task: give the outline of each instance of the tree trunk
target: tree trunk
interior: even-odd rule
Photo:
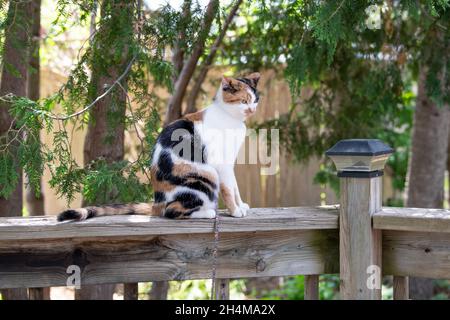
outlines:
[[[191,14],[191,10],[192,0],[184,0],[182,8],[182,24],[181,29],[178,34],[177,40],[173,45],[173,49],[172,62],[174,67],[173,82],[175,84],[183,68],[184,64],[184,58],[186,46],[186,37],[185,30],[182,25],[187,25],[189,22]]]
[[[39,90],[40,88],[40,57],[39,53],[40,45],[40,20],[41,0],[33,0],[31,4],[32,6],[31,20],[32,20],[31,30],[30,53],[29,58],[30,70],[28,74],[28,98],[34,101],[39,100],[40,96]],[[28,184],[28,177],[25,175],[26,182],[25,186],[26,198],[26,204],[27,210],[30,216],[45,215],[44,208],[44,197],[41,189],[37,197],[35,188]],[[50,288],[29,288],[29,296],[30,300],[50,300]]]
[[[164,125],[166,125],[178,119],[182,116],[182,104],[184,96],[185,96],[187,87],[192,77],[199,60],[204,51],[205,43],[208,35],[215,15],[218,9],[219,1],[215,0],[210,0],[206,9],[206,10],[200,33],[189,58],[184,64],[180,74],[178,77],[174,87],[174,92],[169,100]]]
[[[84,145],[84,165],[86,166],[95,160],[102,158],[108,163],[112,163],[123,160],[124,154],[124,140],[126,101],[126,93],[120,87],[116,86],[113,92],[98,102],[90,111],[90,119]],[[91,98],[94,99],[114,83],[125,70],[131,59],[128,53],[124,51],[121,63],[111,65],[106,72],[102,72],[96,61],[92,61],[92,83],[96,91]],[[93,285],[82,286],[80,289],[76,291],[76,299],[85,300],[111,300],[115,289],[115,284]],[[117,17],[122,14],[125,10],[129,11],[130,16],[129,23],[131,24],[133,20],[132,16],[134,4],[132,2],[127,5],[120,1],[116,0],[102,1],[101,12],[101,19],[104,19],[105,14],[112,15],[111,19],[112,23],[122,21]],[[114,195],[106,195],[108,203],[114,200]],[[122,81],[122,86],[126,91],[126,87],[127,76]],[[91,204],[83,200],[83,206]],[[109,12],[104,8],[110,8]]]
[[[17,96],[27,97],[27,87],[29,44],[30,25],[29,20],[31,13],[31,6],[30,2],[24,1],[19,2],[10,2],[8,12],[4,44],[3,66],[8,65],[8,67],[3,67],[1,78],[0,95],[1,96],[11,93]],[[23,204],[22,197],[22,169],[18,167],[19,180],[16,188],[8,199],[0,198],[0,216],[21,216]],[[0,107],[0,135],[5,135],[13,120],[8,111],[8,106],[1,102]],[[8,289],[2,291],[3,299],[9,300],[16,299],[27,299],[27,289]]]
[[[40,18],[41,0],[32,0],[32,18],[31,35],[29,63],[31,68],[28,77],[28,98],[36,102],[40,97],[40,57],[39,53],[40,45]],[[44,215],[44,199],[42,191],[40,193],[38,197],[36,197],[36,191],[33,187],[26,185],[26,203],[28,212],[31,216]]]
[[[231,23],[236,15],[239,7],[244,0],[236,0],[222,26],[222,28],[210,49],[210,51],[204,61],[198,76],[195,80],[194,84],[191,91],[188,96],[186,109],[185,114],[192,113],[196,111],[196,102],[199,94],[201,90],[202,85],[213,62],[218,49],[221,45],[228,29]]]
[[[414,118],[414,123],[412,139],[412,149],[409,166],[407,200],[407,207],[437,208],[442,208],[444,196],[444,179],[447,161],[447,152],[449,132],[449,107],[445,106],[441,108],[437,107],[433,101],[427,96],[425,85],[425,68],[421,68],[418,85],[418,93]],[[410,278],[410,295],[412,299],[431,299],[433,291],[433,285],[431,280]]]

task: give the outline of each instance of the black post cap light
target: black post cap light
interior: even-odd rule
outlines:
[[[389,155],[393,153],[393,149],[381,141],[376,139],[346,139],[338,142],[331,148],[324,153],[331,158],[335,165],[338,172],[338,177],[360,177],[362,178],[375,177],[383,175],[383,170]]]

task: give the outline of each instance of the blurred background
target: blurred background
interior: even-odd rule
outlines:
[[[395,148],[383,177],[383,204],[390,206],[449,208],[450,71],[450,2],[445,0],[409,1],[304,1],[295,0],[207,1],[29,0],[1,2],[0,162],[0,216],[54,215],[68,207],[116,202],[152,201],[152,191],[146,172],[155,138],[165,124],[211,104],[223,75],[237,76],[256,71],[262,74],[258,87],[261,93],[257,114],[248,123],[253,129],[278,129],[280,133],[280,155],[275,174],[264,175],[265,163],[236,165],[236,174],[243,199],[253,207],[313,206],[339,203],[339,187],[333,166],[323,153],[339,140],[347,138],[378,138]],[[285,278],[245,279],[231,281],[231,299],[303,299],[303,276]],[[143,299],[206,299],[210,291],[210,280],[139,284],[139,297]],[[122,299],[123,287],[106,285],[74,291],[66,288],[41,289],[47,298],[65,299],[97,297]],[[448,299],[450,294],[449,280],[411,279],[411,298]],[[338,299],[338,275],[321,276],[320,295],[322,299]],[[385,277],[383,294],[385,299],[392,299],[392,279]],[[256,137],[249,136],[246,142],[248,147]],[[15,290],[4,290],[3,299]]]

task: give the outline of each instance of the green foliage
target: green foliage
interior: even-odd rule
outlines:
[[[59,196],[71,201],[80,192],[89,202],[130,201],[148,201],[151,194],[147,173],[151,152],[160,124],[158,113],[159,101],[153,91],[158,86],[171,87],[172,65],[165,60],[164,49],[174,40],[166,36],[180,26],[174,25],[162,25],[160,20],[147,19],[137,5],[142,2],[126,5],[122,1],[102,1],[102,19],[97,20],[96,31],[90,39],[90,47],[79,52],[79,59],[73,68],[66,83],[52,96],[36,101],[32,101],[24,97],[2,97],[16,123],[7,134],[1,137],[0,150],[1,154],[0,195],[7,196],[14,190],[18,182],[17,170],[22,167],[38,194],[40,187],[40,179],[46,167],[50,172],[51,178],[49,182]],[[85,127],[90,120],[89,111],[96,106],[93,101],[107,89],[97,92],[96,80],[102,76],[109,76],[110,66],[117,66],[125,72],[122,84],[116,84],[109,93],[110,109],[107,116],[108,128],[112,134],[114,126],[125,122],[127,131],[138,136],[140,141],[138,158],[131,161],[122,161],[115,163],[108,163],[102,159],[97,159],[84,168],[73,158],[73,131]],[[70,26],[68,20],[75,8],[79,10],[78,24],[85,25],[94,7],[94,1],[73,2],[69,1],[58,1],[58,14],[53,24],[61,33]],[[52,147],[39,144],[39,133],[42,128],[53,135]],[[114,135],[109,135],[104,143],[114,143]],[[122,98],[125,86],[127,90],[127,99],[125,105]],[[145,138],[139,135],[140,127],[145,130]],[[18,156],[18,162],[12,157],[16,152]],[[106,198],[106,194],[113,194],[112,199]],[[58,107],[63,113],[55,113]],[[124,107],[128,110],[123,118]],[[133,64],[127,73],[129,63]],[[69,123],[73,128],[69,133]],[[154,87],[148,87],[153,81]]]
[[[289,113],[259,124],[259,128],[280,128],[281,145],[299,161],[305,161],[312,156],[323,157],[325,151],[339,140],[349,138],[380,138],[396,149],[396,154],[390,158],[388,164],[393,174],[393,185],[396,190],[403,190],[408,159],[412,118],[415,100],[414,86],[418,79],[419,69],[427,65],[426,89],[429,96],[438,104],[448,103],[450,91],[449,74],[441,71],[449,68],[450,22],[449,1],[405,1],[393,2],[371,1],[293,1],[273,0],[247,4],[247,25],[234,27],[233,31],[242,38],[227,42],[230,59],[239,69],[273,67],[284,70],[284,75],[290,86],[294,101]],[[328,159],[323,159],[324,165],[315,180],[321,184],[330,183],[336,190],[338,186],[332,173],[332,166]],[[369,23],[370,19],[379,19],[379,25]]]
[[[274,290],[263,295],[263,299],[280,300],[304,300],[304,278],[303,274],[298,276],[290,277],[286,277],[283,282],[283,284],[280,289]],[[320,277],[319,288],[319,298],[322,300],[329,300],[338,298],[339,282],[339,277],[336,275],[323,275]]]
[[[167,57],[166,49],[180,41],[179,34],[183,34],[180,45],[188,55],[197,40],[206,38],[206,43],[210,43],[213,38],[201,28],[204,17],[204,8],[196,1],[189,2],[187,15],[166,5],[155,11],[143,11],[143,1],[124,2],[117,0],[93,1],[58,0],[55,8],[56,14],[45,40],[48,44],[55,37],[75,27],[88,29],[92,12],[97,12],[95,31],[82,45],[67,80],[54,95],[37,101],[28,100],[24,97],[1,97],[16,121],[8,133],[0,138],[0,165],[3,170],[0,174],[0,195],[9,196],[18,183],[17,170],[24,169],[29,178],[29,183],[39,192],[39,181],[46,168],[50,173],[50,185],[59,197],[63,197],[70,203],[78,193],[89,202],[103,203],[113,201],[148,201],[151,194],[148,173],[152,149],[161,126],[159,115],[162,103],[154,91],[160,87],[172,90],[174,69]],[[85,129],[88,123],[95,121],[91,113],[100,97],[108,101],[106,144],[115,144],[115,127],[123,124],[130,135],[137,137],[139,141],[137,158],[111,163],[105,159],[96,159],[84,167],[74,159],[72,148],[75,142],[71,140],[75,130]],[[7,26],[8,7],[3,5],[0,9],[0,32],[5,32]],[[50,146],[39,144],[39,130],[45,130],[54,138]],[[105,87],[100,86],[102,77],[117,79],[115,83],[110,83]],[[217,24],[220,28],[220,7],[216,1]],[[113,70],[118,70],[124,74],[111,74]],[[13,158],[17,153],[19,162]]]

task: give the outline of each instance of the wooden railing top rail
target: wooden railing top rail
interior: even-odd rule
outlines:
[[[134,215],[130,216],[117,216],[101,217],[81,222],[57,222],[55,217],[48,216],[23,218],[19,217],[0,218],[0,240],[29,240],[96,237],[111,237],[171,235],[180,234],[201,234],[213,232],[214,220],[201,219],[174,220],[155,217]],[[264,208],[252,209],[247,217],[240,219],[231,217],[222,213],[220,220],[220,233],[266,231],[338,229],[338,211],[335,205],[325,207],[301,207],[279,208]]]
[[[68,238],[132,236],[209,233],[213,231],[214,221],[205,219],[177,220],[145,216],[119,216],[101,217],[77,223],[69,222],[59,223],[54,216],[38,216],[36,217],[14,217],[0,218],[0,240],[30,240]],[[247,217],[243,219],[236,219],[221,212],[220,233],[239,232],[297,230],[337,229],[339,205],[334,206],[275,208],[262,208],[252,209]],[[450,210],[440,209],[410,208],[385,207],[373,215],[373,225],[374,229],[426,232],[450,232]]]
[[[373,215],[373,227],[376,229],[391,230],[406,231],[429,232],[450,232],[450,210],[440,209],[410,208],[383,207],[381,211]]]

